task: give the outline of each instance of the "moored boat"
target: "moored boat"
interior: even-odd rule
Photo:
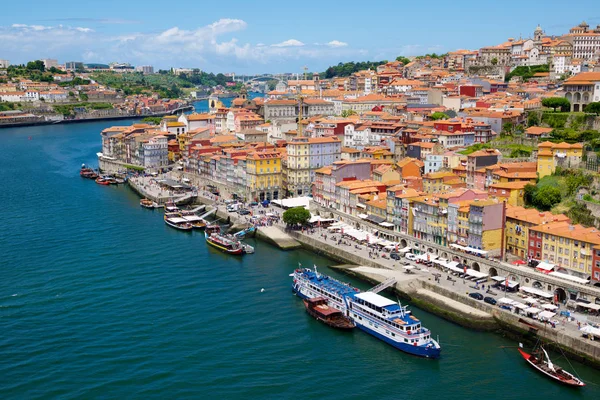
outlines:
[[[334,328],[346,330],[353,329],[356,325],[351,319],[347,317],[339,310],[328,305],[328,301],[325,297],[317,296],[319,297],[309,298],[303,300],[307,313],[316,319]]]
[[[82,164],[82,166],[80,170],[80,176],[84,178],[90,179],[94,179],[98,178],[98,175],[95,170],[86,166],[85,164]]]
[[[526,360],[529,365],[546,376],[562,384],[573,387],[582,387],[586,384],[572,374],[553,364],[548,354],[544,348],[541,345],[538,349],[534,350],[533,354],[529,354],[520,348],[518,350],[522,357]]]
[[[103,177],[97,177],[95,180],[96,183],[102,185],[109,185],[111,184],[109,180],[108,180]]]
[[[159,207],[159,205],[151,200],[145,198],[140,200],[140,206],[144,208],[150,209],[154,209]]]
[[[214,226],[207,226],[205,230],[205,238],[207,243],[212,246],[220,250],[229,254],[238,255],[244,255],[244,250],[241,242],[235,238],[231,238],[220,233],[220,227],[212,225]]]
[[[164,208],[166,213],[167,212],[179,212],[180,210],[176,204],[175,202],[169,201],[170,202],[165,203]]]
[[[198,229],[201,230],[206,228],[207,224],[205,220],[191,211],[181,211],[180,213],[181,217],[188,221],[193,227],[194,229]]]
[[[421,357],[432,358],[440,358],[441,348],[437,341],[431,337],[431,332],[422,326],[420,321],[406,307],[396,303],[372,291],[361,293],[359,289],[330,277],[317,272],[315,266],[315,271],[304,268],[296,269],[291,275],[293,279],[292,289],[300,298],[307,299],[320,296],[328,298],[328,305],[340,310],[345,316],[349,318],[362,330],[404,352]]]
[[[165,218],[165,223],[170,226],[174,228],[179,230],[190,231],[193,229],[193,226],[188,222],[184,219],[180,217],[172,217],[168,218]]]

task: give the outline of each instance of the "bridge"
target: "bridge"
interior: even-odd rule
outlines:
[[[436,255],[449,261],[456,261],[476,271],[486,273],[490,276],[502,276],[521,285],[530,286],[555,294],[561,302],[565,300],[583,299],[593,303],[600,300],[600,288],[581,284],[561,279],[541,273],[530,267],[514,265],[494,259],[488,259],[463,252],[397,232],[386,229],[382,227],[334,209],[326,208],[311,201],[311,210],[318,211],[320,215],[330,215],[351,226],[369,232],[378,232],[399,243],[402,248],[409,246],[423,253],[428,253]]]

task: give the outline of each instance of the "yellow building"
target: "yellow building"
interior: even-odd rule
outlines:
[[[423,181],[423,191],[427,193],[433,193],[431,194],[441,193],[446,191],[446,186],[445,181],[452,181],[458,178],[453,172],[447,172],[442,171],[438,172],[434,172],[423,175],[422,179]]]
[[[559,214],[555,215],[549,212],[540,212],[535,209],[527,209],[520,206],[513,206],[508,203],[506,210],[505,241],[506,252],[525,260],[528,254],[529,229],[536,226],[555,222],[569,222],[569,218],[563,214]]]
[[[495,197],[502,201],[503,201],[512,206],[517,207],[524,206],[524,187],[530,182],[512,182],[508,183],[499,183],[493,184],[488,188],[488,192],[490,196]]]
[[[557,167],[572,168],[577,167],[582,163],[583,147],[582,143],[570,144],[564,142],[556,144],[549,142],[538,143],[537,173],[539,178],[553,174]]]
[[[248,194],[248,198],[257,201],[276,199],[281,197],[282,174],[281,161],[281,154],[275,151],[257,151],[246,156],[246,177]]]

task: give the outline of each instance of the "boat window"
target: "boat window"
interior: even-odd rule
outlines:
[[[404,341],[406,343],[410,342],[408,340],[408,339],[405,338]]]

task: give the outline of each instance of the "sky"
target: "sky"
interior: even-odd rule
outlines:
[[[40,0],[29,0],[25,2],[6,1],[0,13],[0,59],[7,59],[14,64],[45,58],[57,59],[61,63],[72,60],[93,63],[128,62],[134,65],[151,65],[156,68],[198,68],[210,72],[234,72],[238,74],[302,72],[305,65],[309,72],[322,72],[329,66],[340,62],[357,61],[394,60],[398,55],[413,56],[434,52],[441,53],[458,49],[475,49],[504,42],[509,37],[530,37],[539,23],[548,35],[561,35],[584,20],[593,28],[600,23],[600,9],[597,5],[598,0],[581,0],[566,7],[563,0],[530,1],[434,0],[415,2],[379,0],[375,2],[348,0],[343,2],[303,0],[299,2],[282,0],[236,1],[179,0],[174,2],[147,0],[120,0],[82,1],[67,6]]]

